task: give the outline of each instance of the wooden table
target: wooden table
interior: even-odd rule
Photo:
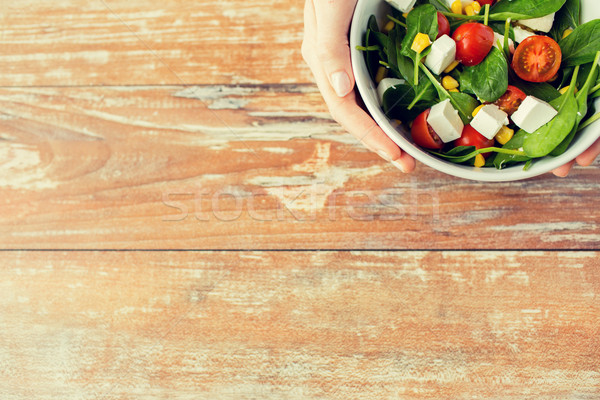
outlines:
[[[575,169],[567,180],[546,176],[517,183],[485,184],[445,176],[420,164],[415,174],[404,175],[359,145],[330,118],[299,51],[302,34],[302,1],[203,1],[85,0],[2,2],[0,68],[0,399],[526,399],[600,399],[600,232],[600,165]]]

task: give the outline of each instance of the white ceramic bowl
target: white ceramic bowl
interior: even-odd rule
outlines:
[[[362,52],[356,49],[356,45],[361,45],[366,30],[367,22],[370,16],[375,15],[381,22],[389,12],[390,6],[383,0],[358,0],[355,10],[350,33],[350,41],[352,64],[357,86],[367,108],[374,119],[387,135],[402,149],[419,161],[430,167],[448,174],[467,179],[483,181],[511,181],[529,178],[546,173],[572,160],[593,144],[600,136],[600,122],[595,123],[582,130],[565,153],[558,157],[547,157],[535,161],[528,170],[524,171],[522,165],[518,165],[499,170],[492,168],[478,168],[456,164],[445,161],[430,154],[414,144],[411,139],[410,133],[401,127],[395,128],[384,114],[379,104],[375,85],[370,78]],[[600,18],[600,8],[596,4],[598,0],[582,0],[582,23],[593,19]],[[600,97],[595,101],[596,109],[600,111]]]

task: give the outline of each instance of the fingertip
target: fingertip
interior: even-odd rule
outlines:
[[[600,154],[600,140],[597,140],[596,142],[580,155],[576,159],[577,163],[582,166],[587,166],[591,165],[594,161]]]
[[[347,72],[342,70],[330,74],[329,79],[331,85],[335,92],[338,97],[344,97],[350,93],[353,88],[353,84]]]
[[[415,162],[414,158],[407,153],[403,151],[402,151],[400,157],[392,162],[392,164],[398,168],[404,173],[410,173],[414,171],[416,166],[416,162]]]
[[[571,170],[574,163],[574,161],[572,161],[564,165],[553,170],[552,172],[555,176],[563,178],[568,176]]]

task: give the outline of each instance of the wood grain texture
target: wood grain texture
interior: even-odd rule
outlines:
[[[358,144],[330,119],[314,86],[278,86],[249,86],[62,88],[0,89],[0,247],[5,248],[230,248],[234,249],[289,248],[533,249],[596,249],[600,241],[600,211],[598,167],[576,169],[567,180],[547,176],[519,183],[485,184],[452,178],[420,165],[417,173],[406,177]]]
[[[0,13],[2,50],[0,56],[0,86],[75,85],[206,84],[227,83],[300,83],[312,81],[308,67],[303,62],[299,51],[303,32],[303,0],[285,1],[281,0],[271,1],[264,0],[192,1],[166,0],[159,3],[143,0],[64,0],[47,2],[25,0],[15,2],[3,1]]]
[[[0,332],[0,394],[3,399],[249,399],[362,398],[395,399],[597,399],[600,395],[600,306],[600,266],[597,252],[560,253],[530,252],[343,252],[214,252],[192,253],[170,252],[51,252],[10,252],[0,257],[0,318],[3,328]]]

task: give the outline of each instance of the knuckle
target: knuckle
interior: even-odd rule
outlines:
[[[329,103],[332,103],[328,105],[329,112],[331,116],[337,123],[341,123],[342,122],[343,114],[343,100],[339,101],[335,101]]]
[[[335,53],[335,49],[330,43],[324,42],[326,43],[319,43],[317,47],[317,55],[318,59],[322,61],[330,59]]]

